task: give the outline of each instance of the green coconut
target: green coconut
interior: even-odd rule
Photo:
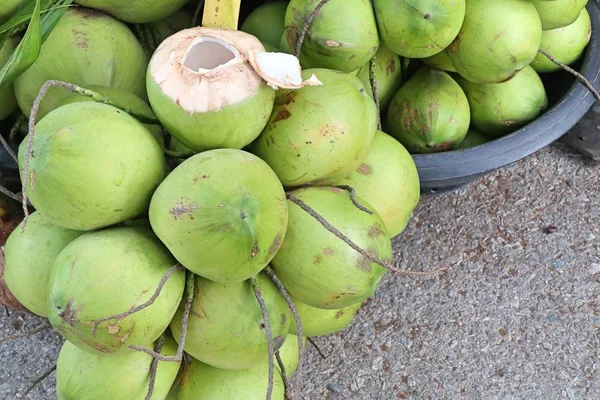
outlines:
[[[243,32],[198,27],[178,32],[163,41],[151,59],[147,75],[147,87],[151,106],[162,123],[174,137],[191,149],[202,151],[218,148],[243,148],[254,140],[264,128],[273,107],[274,91],[256,72],[248,61],[251,51],[261,52],[265,49],[255,37]]]
[[[28,173],[27,194],[34,207],[51,222],[66,228],[78,230],[92,230],[112,225],[136,217],[145,211],[149,205],[152,194],[165,175],[165,163],[162,150],[155,139],[145,127],[133,117],[114,107],[105,104],[85,102],[65,105],[51,112],[36,125]],[[23,178],[27,147],[29,139],[28,134],[19,147],[19,167]]]
[[[298,312],[302,325],[303,335],[308,337],[323,336],[329,335],[343,330],[351,324],[357,312],[362,305],[361,301],[340,309],[323,309],[312,307],[298,300],[293,300]],[[297,328],[294,320],[292,320],[292,324],[290,328],[291,333],[297,334]]]
[[[402,74],[400,57],[387,48],[384,44],[381,44],[376,54],[376,73],[378,97],[380,102],[380,109],[386,110],[394,95],[400,87],[402,82]],[[357,71],[357,75],[361,80],[368,91],[372,94],[370,76],[370,61]]]
[[[315,16],[306,34],[300,56],[301,65],[305,68],[324,68],[348,72],[354,71],[367,63],[376,52],[379,45],[379,38],[375,17],[371,3],[363,0],[345,0],[341,2],[333,1],[325,4]],[[301,32],[320,1],[321,0],[290,0],[285,17],[285,38],[290,49],[295,49]]]
[[[496,0],[492,2],[485,0],[466,0],[466,15],[463,25],[457,37],[447,49],[448,56],[459,74],[470,81],[478,83],[496,83],[505,81],[511,78],[519,71],[531,63],[537,54],[542,35],[542,25],[538,14],[531,1],[521,0]]]
[[[129,0],[125,1],[121,0],[76,0],[77,3],[83,6],[95,9],[100,10],[117,18],[128,23],[146,23],[158,21],[171,15],[185,5],[188,0]]]
[[[548,107],[548,100],[543,83],[538,75],[531,67],[527,66],[507,82],[494,84],[479,84],[473,83],[463,78],[459,78],[458,82],[463,89],[468,99],[471,111],[471,121],[473,126],[483,133],[492,137],[502,136],[516,130],[537,118]]]
[[[289,222],[288,231],[281,247],[271,264],[273,268],[291,295],[302,302],[314,307],[326,309],[339,309],[361,302],[373,294],[386,269],[368,259],[352,248],[324,227],[314,218],[289,199]],[[392,255],[391,243],[384,223],[376,212],[369,214],[359,209],[354,205],[348,192],[334,187],[311,187],[294,190],[293,194],[327,220],[330,224],[363,249],[382,260],[390,263]],[[370,210],[374,210],[365,200],[357,196],[359,203]]]
[[[490,137],[470,127],[469,130],[463,141],[454,149],[458,150],[472,148],[489,142],[491,140]]]
[[[20,7],[25,5],[29,0],[3,0],[0,3],[0,24],[8,20]],[[0,64],[2,60],[0,57]]]
[[[267,392],[268,380],[268,367],[265,359],[265,364],[249,370],[231,370],[219,369],[193,359],[190,365],[186,365],[180,385],[178,400],[264,400]],[[285,400],[285,388],[281,375],[275,370],[271,400]]]
[[[95,333],[93,329],[95,321],[105,317],[126,312],[150,299],[165,274],[176,262],[168,251],[153,234],[149,228],[137,226],[133,227],[116,227],[84,234],[65,247],[55,260],[49,283],[48,318],[55,329],[71,342],[85,351],[100,354],[121,354],[134,352],[128,345],[150,346],[166,329],[174,316],[183,294],[185,274],[181,269],[174,272],[167,281],[156,300],[149,307],[125,317],[100,322]]]
[[[119,356],[113,356],[92,354],[79,348],[68,341],[65,341],[59,354],[56,372],[56,391],[58,400],[95,400],[99,399],[124,400],[145,400],[150,382],[150,372],[153,359],[150,355],[140,352]],[[168,393],[178,373],[180,366],[179,362],[158,361],[153,393],[150,399],[155,400],[163,400]],[[177,345],[170,335],[165,335],[165,340],[160,354],[167,356],[175,356],[177,352]]]
[[[268,44],[275,47],[279,47],[280,40],[284,32],[284,26],[286,10],[288,5],[288,1],[274,1],[269,3],[263,4],[254,10],[245,20],[242,25],[240,30],[255,36],[264,44]]]
[[[357,194],[371,204],[382,219],[391,238],[397,236],[405,229],[410,218],[420,199],[420,183],[417,169],[411,155],[401,143],[385,133],[378,131],[372,148],[369,154],[362,164],[347,176],[333,183],[336,185],[347,185],[355,189]]]
[[[424,64],[430,66],[430,67],[439,69],[450,72],[457,72],[448,55],[447,51],[443,51],[438,53],[432,56],[426,58],[420,59]]]
[[[287,41],[287,38],[284,33],[282,36],[278,47],[280,51],[281,51],[284,53],[291,54],[295,54],[295,51],[292,51]]]
[[[43,317],[47,317],[48,301],[48,284],[54,260],[66,245],[84,233],[82,232],[63,228],[49,222],[38,212],[34,212],[28,218],[25,231],[21,222],[12,232],[6,242],[4,253],[5,257],[4,279],[8,288],[22,305],[32,312]]]
[[[153,196],[149,213],[152,226],[157,235],[166,245],[177,259],[188,269],[199,275],[217,282],[241,282],[255,275],[267,265],[279,248],[286,231],[288,215],[284,190],[276,175],[265,162],[245,151],[230,149],[218,149],[197,154],[183,162],[164,180]]]
[[[127,26],[123,23],[100,12],[79,7],[74,7],[67,10],[42,46],[40,55],[34,64],[15,81],[15,91],[19,106],[25,115],[29,116],[34,101],[42,85],[48,80],[55,79],[86,87],[90,85],[98,85],[114,87],[133,93],[142,98],[146,97],[144,78],[147,65],[146,56],[140,44]],[[44,98],[39,111],[38,119],[57,107],[57,104],[71,94],[62,88],[52,88]]]
[[[262,313],[250,281],[223,284],[210,281],[196,275],[195,282],[195,294],[190,314],[184,351],[196,359],[218,368],[239,370],[252,368],[261,363],[266,363],[268,356],[267,342]],[[275,343],[282,345],[287,336],[292,318],[285,300],[276,287],[266,275],[258,274],[256,278],[261,290],[269,315],[271,330]],[[183,310],[181,306],[171,324],[171,331],[176,339],[181,332],[181,316]]]
[[[14,84],[4,85],[5,86],[0,87],[0,121],[4,119],[13,113],[17,108],[17,103],[14,92]],[[14,48],[13,40],[9,38],[10,39],[6,40],[0,49],[0,65],[2,65],[8,58],[11,54]]]
[[[281,51],[277,48],[267,43],[263,43],[265,50],[265,51],[270,52],[279,52]]]
[[[410,151],[416,153],[427,153],[451,150],[463,140],[467,133],[470,122],[470,115],[469,104],[465,95],[461,88],[447,72],[422,66],[398,91],[392,101],[387,114],[387,128],[390,134],[398,140]]]
[[[456,37],[463,23],[465,16],[465,0],[406,0],[400,2],[396,0],[373,0],[379,29],[382,39],[391,50],[402,56],[412,58],[422,58],[431,56],[445,49]]]
[[[294,334],[289,333],[287,336],[285,341],[279,350],[280,357],[283,363],[287,377],[292,377],[296,371],[298,367],[299,363],[299,357],[298,336]],[[305,335],[303,338],[303,344],[302,348],[305,349],[307,339]],[[275,364],[280,371],[279,366],[275,358]],[[294,319],[292,318],[292,325],[295,326]]]
[[[157,44],[161,44],[164,40],[180,31],[191,27],[193,23],[193,14],[185,9],[181,9],[161,20],[150,24],[151,31]]]
[[[149,120],[156,119],[155,114],[147,103],[134,94],[121,89],[111,87],[92,85],[85,88],[94,91],[104,96],[116,105],[124,109],[128,109],[135,113],[136,117],[139,116]],[[143,124],[157,141],[162,149],[164,147],[164,137],[162,127],[157,124]],[[57,108],[63,105],[81,102],[94,102],[96,101],[87,96],[77,94],[66,98],[58,104]]]
[[[560,28],[543,31],[542,40],[540,47],[545,50],[566,65],[572,64],[581,58],[588,43],[591,37],[592,30],[590,17],[587,9],[583,8],[578,19],[570,25]],[[539,73],[544,73],[557,71],[561,69],[542,54],[538,54],[530,65]]]
[[[296,91],[286,90],[278,91],[273,112],[265,129],[251,147],[251,151],[266,161],[277,174],[284,186],[298,186],[311,183],[325,183],[345,175],[359,166],[369,152],[373,142],[377,125],[377,110],[375,104],[360,79],[351,75],[323,69],[303,70],[303,77],[307,77],[314,73],[324,85],[305,87]]]
[[[540,17],[542,24],[542,29],[549,30],[560,28],[573,24],[579,17],[581,12],[585,7],[589,0],[559,0],[547,1],[531,0],[531,2],[536,9]]]

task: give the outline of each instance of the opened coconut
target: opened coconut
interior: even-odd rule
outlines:
[[[56,375],[56,391],[58,400],[95,400],[101,398],[107,399],[140,400],[146,399],[150,382],[150,373],[153,359],[150,355],[140,352],[119,356],[92,354],[81,349],[65,340],[58,357]],[[155,400],[163,400],[168,393],[178,373],[180,366],[180,362],[164,361],[158,361],[153,393],[150,399]],[[177,351],[177,345],[171,336],[167,334],[160,354],[167,356],[175,356]]]
[[[177,263],[168,251],[153,234],[149,228],[138,227],[116,227],[84,234],[65,247],[55,260],[49,283],[48,317],[54,328],[73,344],[85,351],[100,354],[124,354],[134,352],[130,345],[150,347],[167,328],[175,313],[183,295],[185,274],[181,269],[174,272],[166,282],[155,301],[149,306],[127,316],[105,320],[101,319],[127,312],[149,300],[167,271]]]
[[[15,91],[19,106],[26,116],[30,116],[32,104],[44,82],[54,79],[86,87],[90,85],[97,85],[114,87],[131,92],[140,97],[145,98],[144,77],[147,65],[146,57],[140,43],[125,24],[101,12],[80,7],[74,7],[67,10],[41,47],[40,55],[33,65],[15,80]],[[41,104],[38,119],[57,107],[58,103],[71,94],[63,88],[51,88]]]
[[[105,104],[84,102],[65,105],[51,112],[36,125],[28,171],[27,194],[34,207],[49,221],[63,227],[78,230],[92,230],[122,222],[135,217],[147,210],[152,194],[165,175],[165,163],[161,147],[149,131],[133,117],[114,107]],[[29,134],[19,146],[19,166],[24,180]]]
[[[374,0],[373,3],[375,8],[379,30],[383,40],[390,49],[401,56],[412,58],[422,58],[431,56],[444,50],[456,37],[462,25],[465,15],[465,0],[408,0],[400,2],[393,0]]]
[[[292,200],[288,200],[290,217],[288,231],[281,247],[271,264],[288,291],[295,298],[313,307],[328,309],[339,309],[361,302],[373,294],[386,269],[355,250],[327,229]],[[390,262],[392,255],[391,243],[384,223],[376,212],[369,214],[356,207],[351,200],[349,192],[335,187],[311,187],[295,190],[292,194],[313,209],[334,227],[359,246],[384,262]],[[357,196],[357,201],[369,210],[374,208],[363,199]]]
[[[25,231],[22,223],[13,231],[6,242],[5,255],[4,280],[12,293],[22,305],[35,314],[46,317],[48,310],[48,284],[53,264],[59,253],[72,241],[84,233],[83,232],[66,229],[51,223],[38,212],[33,212],[27,222]]]
[[[198,276],[195,279],[195,292],[187,329],[187,337],[184,350],[198,360],[218,368],[241,370],[252,368],[268,361],[268,349],[263,316],[250,281],[223,284],[210,281]],[[268,311],[271,329],[276,349],[280,347],[286,339],[292,318],[284,299],[270,279],[259,273],[256,277]],[[171,331],[177,339],[181,332],[181,315],[184,307],[180,307],[171,324]]]

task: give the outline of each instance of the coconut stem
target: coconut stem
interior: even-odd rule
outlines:
[[[161,279],[155,291],[148,301],[138,306],[134,307],[127,311],[123,313],[112,315],[95,320],[93,325],[92,332],[93,336],[96,336],[98,326],[103,322],[115,319],[116,320],[120,320],[125,318],[150,306],[154,303],[159,296],[163,288],[167,282],[174,272],[184,269],[181,264],[176,264],[171,267],[166,272]]]
[[[11,148],[6,140],[2,134],[0,134],[0,142],[7,152],[16,163],[18,164],[18,159],[16,155]],[[11,131],[12,133],[12,128]]]
[[[348,191],[350,195],[351,200],[355,207],[364,212],[372,216],[373,212],[373,211],[360,204],[356,197],[356,193],[355,189],[348,185],[336,185],[337,188]]]
[[[45,331],[52,329],[52,325],[44,325],[22,334],[14,335],[7,336],[0,339],[0,345],[10,341],[28,337],[39,333]]]
[[[303,43],[305,39],[307,33],[314,19],[321,9],[329,0],[321,0],[319,4],[315,8],[306,21],[298,37],[297,42],[295,48],[295,54],[296,58],[300,59],[300,55]]]
[[[204,10],[202,22],[202,26],[214,28],[222,28],[234,30],[237,30],[238,26],[241,2],[241,0],[206,0],[204,4]]]
[[[381,116],[380,103],[378,92],[378,87],[376,73],[376,55],[374,55],[370,61],[369,68],[370,83],[374,100],[376,105],[377,110],[378,130],[382,130]]]
[[[285,398],[287,400],[292,400],[293,396],[292,395],[292,390],[290,386],[290,383],[287,377],[287,372],[284,364],[280,354],[279,350],[275,352],[275,356],[279,367],[281,376],[284,384]]]
[[[327,359],[328,357],[329,356],[325,355],[321,348],[319,347],[313,338],[309,337],[307,339],[311,344],[317,351],[322,359]]]
[[[548,52],[540,47],[537,51],[542,54],[547,58],[553,63],[568,72],[575,76],[579,81],[585,85],[587,89],[591,92],[594,97],[596,101],[600,101],[600,93],[594,87],[590,81],[583,75],[577,71],[567,65],[563,63],[558,60]]]
[[[20,397],[24,398],[25,397],[38,385],[42,382],[48,377],[55,371],[57,367],[56,364],[50,368],[46,371],[39,377],[24,391]]]
[[[11,130],[9,134],[9,142],[15,142],[17,139],[17,135],[19,130],[23,124],[27,119],[24,115],[21,114],[16,121]]]
[[[263,295],[258,282],[254,276],[250,280],[258,303],[262,312],[264,328],[266,333],[268,352],[268,365],[269,369],[268,374],[268,382],[266,400],[271,400],[274,381],[274,349],[273,340],[270,321],[266,304],[264,300]]]
[[[29,215],[27,204],[27,198],[26,189],[31,177],[32,186],[34,183],[34,175],[32,172],[30,178],[30,163],[33,147],[33,143],[35,132],[35,126],[41,103],[50,88],[57,87],[61,87],[69,91],[92,98],[95,101],[110,105],[119,109],[129,114],[143,123],[150,124],[159,124],[158,120],[154,118],[151,119],[138,114],[127,108],[119,106],[112,102],[107,98],[100,94],[91,90],[83,88],[77,85],[57,80],[48,80],[41,87],[34,101],[31,112],[28,125],[28,132],[29,136],[27,142],[23,173],[22,186],[22,204],[24,216],[22,231],[24,231]]]
[[[18,194],[14,193],[6,188],[4,186],[0,185],[0,193],[1,193],[14,200],[18,202],[22,202],[22,196]]]
[[[192,23],[192,27],[194,27],[198,26],[199,21],[200,17],[200,14],[204,8],[205,0],[201,0],[199,1],[194,13]]]
[[[167,149],[165,149],[164,152],[167,156],[175,158],[186,159],[196,155],[196,153],[194,152],[178,152]]]
[[[129,345],[128,348],[148,354],[160,361],[181,362],[184,354],[183,351],[187,335],[187,329],[191,307],[193,301],[195,284],[194,278],[194,274],[187,270],[186,285],[186,291],[187,295],[182,316],[181,325],[181,332],[178,344],[177,352],[175,356],[165,356],[153,350],[141,346],[133,345]]]
[[[317,221],[326,229],[348,245],[353,249],[371,261],[387,269],[392,272],[406,275],[432,277],[451,268],[449,267],[441,267],[431,272],[406,270],[398,268],[390,263],[382,260],[360,247],[349,238],[333,226],[322,216],[300,199],[291,193],[287,193],[287,198],[306,212]]]
[[[151,365],[149,386],[147,394],[144,400],[151,400],[154,390],[157,372],[157,370],[159,359],[153,358]],[[159,339],[155,346],[155,352],[160,353],[164,344],[165,336],[166,335],[162,334]]]
[[[294,388],[291,392],[295,392],[295,388],[303,387],[302,386],[301,378],[302,379],[303,349],[303,329],[300,317],[296,307],[287,290],[282,282],[270,266],[267,266],[265,271],[276,286],[284,298],[293,317],[296,325],[298,344],[297,342],[299,354],[298,367],[293,376],[294,384]],[[289,384],[286,388],[286,395],[288,391],[287,388]]]

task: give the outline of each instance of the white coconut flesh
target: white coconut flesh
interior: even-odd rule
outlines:
[[[300,63],[296,57],[283,53],[267,53],[258,39],[244,32],[210,28],[198,27],[181,31],[163,41],[151,59],[149,69],[150,75],[164,94],[190,114],[218,111],[229,105],[240,103],[254,96],[265,83],[274,88],[297,89],[307,85],[323,85],[314,75],[307,81],[302,81]]]
[[[255,70],[267,83],[267,84],[275,89],[283,88],[284,89],[298,89],[304,86],[320,86],[322,84],[314,74],[307,80],[303,82],[301,72],[302,72],[299,60],[295,56],[285,53],[261,52],[251,51],[249,55],[249,61]]]

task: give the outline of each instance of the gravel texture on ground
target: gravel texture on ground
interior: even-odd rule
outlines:
[[[375,296],[360,310],[353,325],[343,332],[315,341],[328,357],[323,360],[312,346],[308,348],[303,384],[303,399],[589,399],[600,398],[600,166],[557,144],[511,166],[481,179],[456,193],[423,199],[405,233],[394,240],[396,260],[404,269],[429,270],[442,266],[452,266],[451,270],[434,279],[387,275]],[[13,399],[54,365],[61,341],[58,334],[47,331],[28,338],[0,344],[0,399]],[[45,323],[41,319],[15,312],[8,316],[0,309],[0,337],[30,330]],[[28,399],[46,400],[54,398],[55,376],[51,375],[27,395]]]

